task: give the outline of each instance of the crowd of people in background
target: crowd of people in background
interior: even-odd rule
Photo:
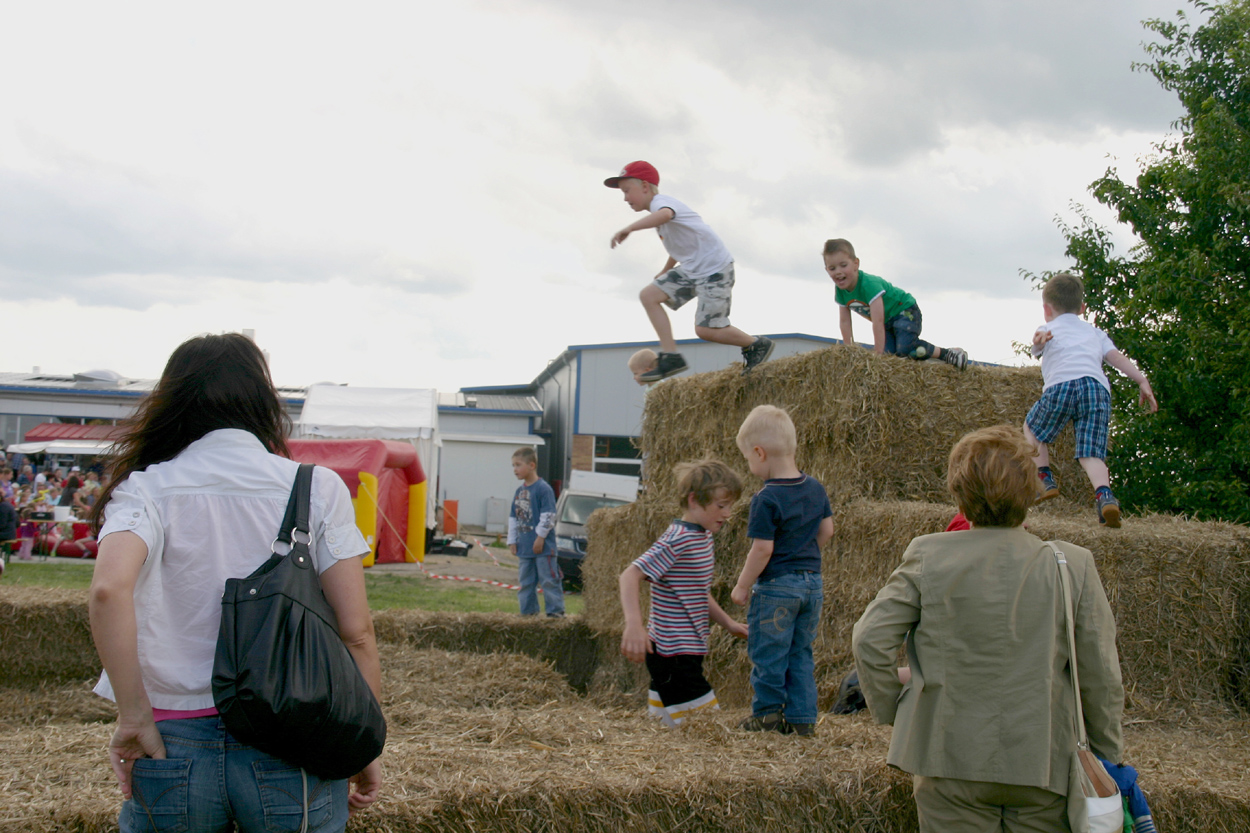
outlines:
[[[26,455],[5,453],[0,469],[0,552],[11,552],[20,560],[29,560],[37,542],[43,550],[54,551],[61,540],[79,541],[83,538],[71,527],[62,531],[56,524],[49,523],[56,507],[69,507],[72,518],[85,519],[108,483],[103,464],[96,463],[83,467],[75,465],[66,469],[52,465],[39,465],[29,461]]]

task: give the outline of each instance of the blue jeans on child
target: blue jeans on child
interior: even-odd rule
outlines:
[[[565,613],[562,586],[562,575],[555,555],[522,555],[518,552],[519,570],[519,582],[521,587],[518,594],[521,615],[536,615],[540,612],[536,588],[541,585],[544,597],[545,612],[549,616],[561,616]]]
[[[889,354],[917,359],[928,359],[935,355],[936,349],[933,345],[921,339],[922,316],[918,304],[903,310],[885,323],[885,352]],[[918,348],[924,348],[923,356],[917,353]]]
[[[753,690],[752,711],[756,717],[783,710],[788,722],[815,724],[818,712],[812,645],[817,631],[823,600],[823,584],[820,572],[798,571],[779,575],[773,578],[759,581],[753,586],[748,611],[748,652],[752,665],[750,679]]]
[[[159,721],[157,725],[166,746],[166,759],[137,758],[132,769],[132,799],[123,803],[119,824],[121,833],[175,830],[193,832],[227,830],[232,821],[240,832],[300,829],[304,796],[300,769],[233,739],[218,716],[195,718]],[[309,833],[336,833],[345,829],[348,816],[348,780],[326,781],[308,774]]]

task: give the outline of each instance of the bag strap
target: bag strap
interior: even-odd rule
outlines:
[[[1077,746],[1078,750],[1088,750],[1088,743],[1085,729],[1078,674],[1074,616],[1070,573],[1065,554],[1056,548],[1053,543],[1048,542],[1057,562],[1060,579],[1061,598],[1065,616],[1070,660],[1069,665],[1074,691],[1075,713],[1075,727],[1078,741]]]
[[[303,533],[310,542],[311,538],[309,522],[310,516],[311,488],[314,465],[305,463],[300,465],[292,488],[284,516],[275,543],[280,542],[291,545],[296,531]]]

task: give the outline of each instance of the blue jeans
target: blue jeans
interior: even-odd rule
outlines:
[[[241,833],[299,830],[302,818],[303,788],[300,769],[233,739],[218,716],[161,721],[156,724],[166,746],[167,759],[137,758],[132,769],[132,799],[123,803],[119,824],[121,833],[144,831],[182,831],[200,833],[232,830],[232,822]],[[326,781],[308,774],[309,833],[334,833],[345,830],[348,814],[348,780]]]
[[[541,584],[545,601],[545,608],[547,616],[561,616],[565,613],[562,585],[562,576],[555,553],[549,555],[523,555],[518,551],[520,589],[518,595],[521,615],[538,615],[539,605],[536,588]]]
[[[902,311],[886,322],[885,331],[886,342],[884,351],[888,354],[917,359],[925,359],[934,357],[936,349],[933,345],[921,339],[922,315],[917,304]],[[923,348],[924,353],[918,353],[918,348]]]
[[[815,724],[818,716],[817,698],[812,645],[817,631],[823,600],[823,585],[820,573],[804,571],[787,573],[757,582],[752,589],[748,612],[748,652],[752,665],[750,679],[753,691],[752,711],[755,717],[781,711],[789,722]]]

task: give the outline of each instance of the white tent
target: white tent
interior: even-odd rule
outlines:
[[[299,438],[400,440],[410,442],[415,446],[429,485],[427,493],[427,518],[431,523],[435,516],[440,439],[438,433],[437,391],[433,389],[364,388],[329,385],[315,385],[309,388],[294,434]]]
[[[57,455],[98,455],[108,453],[114,445],[114,440],[51,440],[11,444],[7,446],[6,451],[14,453],[30,454],[41,453],[49,453]]]

